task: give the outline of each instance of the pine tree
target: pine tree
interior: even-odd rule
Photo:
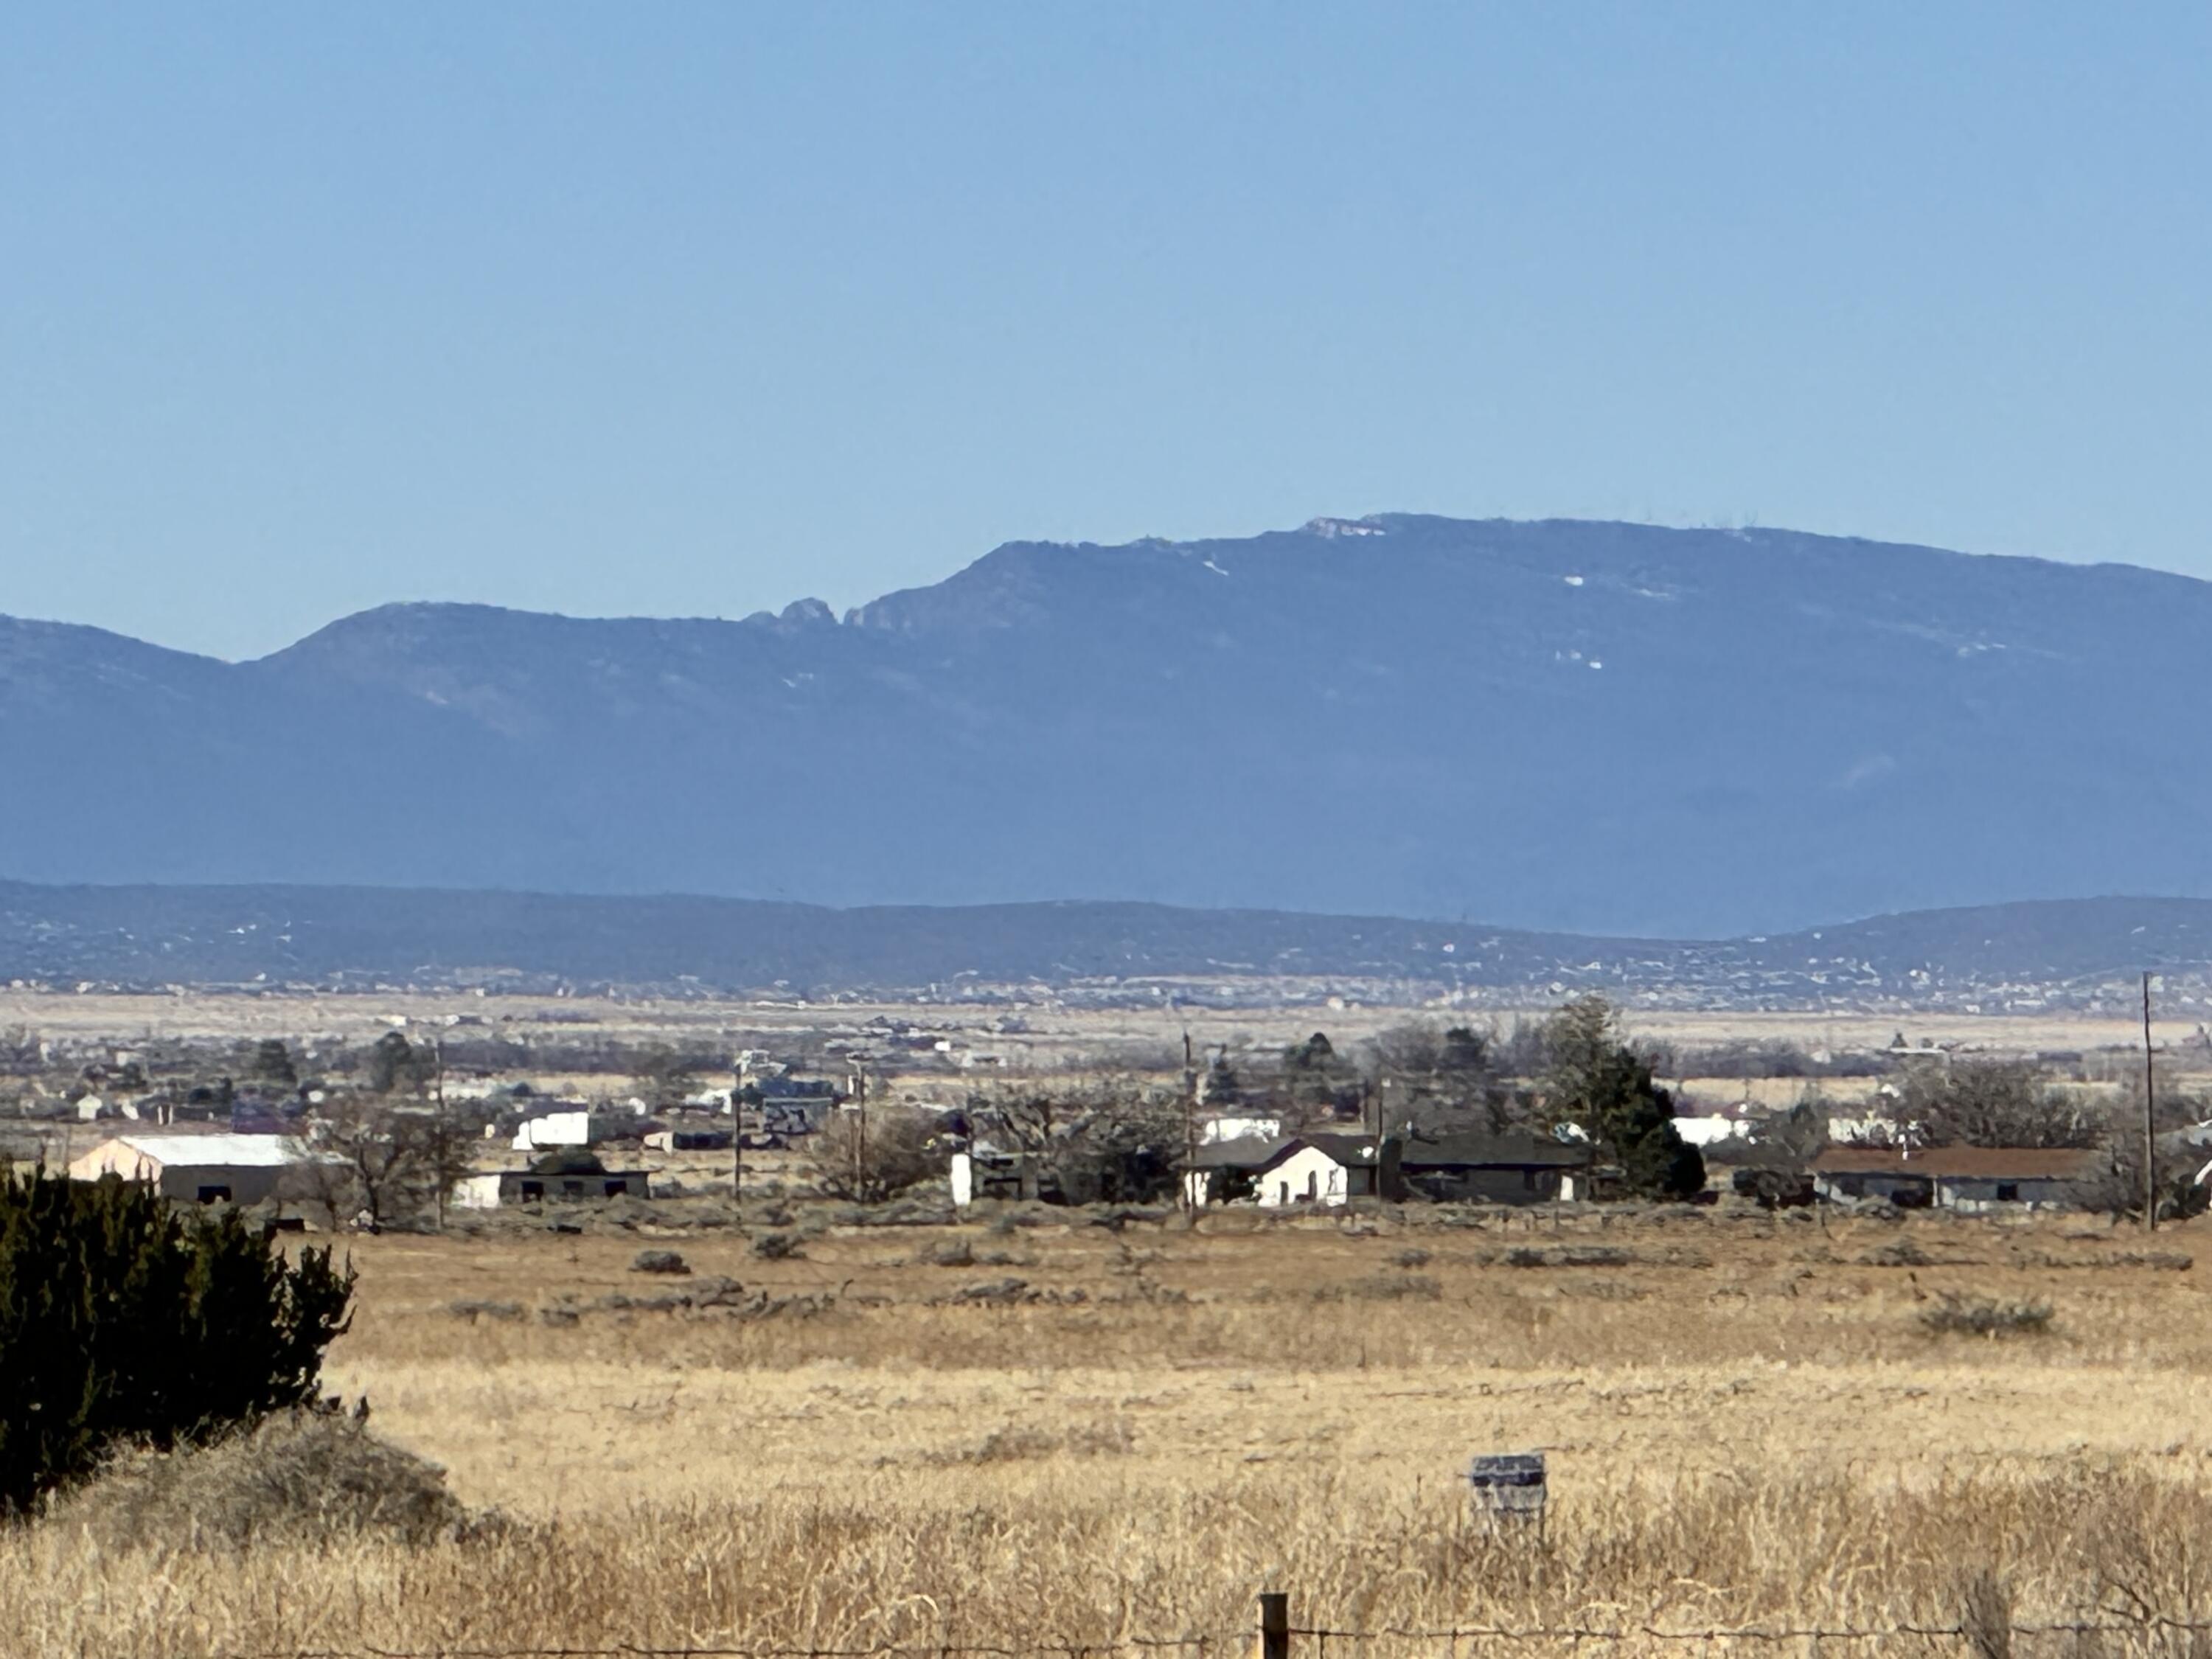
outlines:
[[[1544,1081],[1547,1112],[1554,1123],[1576,1122],[1620,1166],[1626,1189],[1639,1197],[1686,1199],[1703,1188],[1705,1173],[1701,1152],[1684,1142],[1674,1125],[1672,1097],[1655,1083],[1650,1066],[1621,1040],[1616,1013],[1604,999],[1591,994],[1566,1004],[1546,1025],[1544,1036],[1547,1063]]]
[[[248,1068],[248,1074],[254,1081],[288,1090],[296,1086],[299,1080],[296,1070],[286,1044],[278,1037],[261,1040],[254,1048]]]
[[[1671,1095],[1655,1084],[1649,1066],[1626,1048],[1616,1049],[1601,1072],[1591,1131],[1608,1147],[1621,1169],[1625,1188],[1639,1197],[1686,1200],[1704,1188],[1706,1175],[1701,1152],[1683,1141],[1675,1126]]]
[[[366,1078],[370,1090],[379,1095],[389,1094],[398,1089],[414,1087],[419,1080],[421,1070],[420,1059],[404,1034],[395,1030],[385,1032],[369,1049]]]
[[[82,1183],[37,1172],[27,1178],[0,1176],[0,1516],[27,1510],[46,1492],[88,1474],[112,1445],[126,1442],[170,1447],[318,1397],[322,1352],[346,1325],[354,1275],[333,1266],[330,1249],[306,1250],[292,1263],[234,1211],[196,1212],[187,1222],[149,1187],[112,1180]]]

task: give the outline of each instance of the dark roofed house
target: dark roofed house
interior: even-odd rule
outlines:
[[[1472,1133],[1406,1140],[1399,1157],[1405,1186],[1412,1192],[1437,1200],[1522,1204],[1575,1200],[1592,1160],[1588,1145],[1568,1144],[1522,1129],[1496,1133]]]
[[[599,1158],[582,1148],[561,1149],[535,1159],[526,1170],[492,1171],[467,1175],[457,1183],[453,1194],[457,1206],[465,1208],[489,1208],[501,1206],[554,1201],[580,1202],[627,1197],[643,1200],[651,1197],[649,1178],[644,1170],[610,1170]]]
[[[2106,1171],[2106,1158],[2096,1151],[1950,1146],[1917,1151],[1841,1146],[1823,1151],[1808,1166],[1817,1195],[1826,1200],[1885,1200],[1905,1207],[1936,1207],[1970,1212],[2010,1207],[2080,1208],[2087,1200],[2091,1186]]]

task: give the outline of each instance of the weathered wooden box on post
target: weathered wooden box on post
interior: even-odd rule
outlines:
[[[1492,1528],[1533,1527],[1541,1534],[1547,1502],[1547,1465],[1543,1452],[1477,1455],[1471,1460],[1468,1475],[1476,1517]]]

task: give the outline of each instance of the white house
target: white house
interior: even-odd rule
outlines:
[[[452,1191],[452,1201],[456,1207],[465,1209],[490,1209],[498,1207],[501,1193],[501,1175],[497,1172],[480,1172],[464,1176],[456,1182]]]
[[[1200,1145],[1212,1145],[1231,1140],[1252,1138],[1272,1139],[1281,1137],[1283,1126],[1280,1118],[1250,1115],[1224,1115],[1207,1121],[1200,1126]]]
[[[549,1202],[580,1202],[627,1196],[642,1200],[650,1197],[649,1176],[642,1170],[615,1170],[596,1168],[509,1170],[471,1173],[458,1180],[452,1192],[456,1208],[489,1209],[507,1206]]]
[[[1358,1197],[1399,1197],[1399,1144],[1394,1139],[1382,1144],[1380,1158],[1373,1137],[1337,1133],[1312,1133],[1280,1140],[1239,1137],[1202,1147],[1186,1178],[1187,1194],[1196,1204],[1245,1200],[1266,1207],[1340,1206]]]
[[[526,1152],[562,1147],[584,1147],[592,1145],[591,1115],[587,1109],[550,1112],[525,1121],[511,1141],[514,1150]]]
[[[1255,1197],[1261,1207],[1280,1207],[1305,1203],[1334,1207],[1346,1203],[1355,1192],[1373,1193],[1374,1148],[1370,1141],[1349,1156],[1314,1144],[1303,1145],[1260,1174]]]
[[[1738,1107],[1707,1113],[1675,1115],[1673,1125],[1684,1143],[1701,1148],[1749,1137],[1753,1126],[1749,1115]]]

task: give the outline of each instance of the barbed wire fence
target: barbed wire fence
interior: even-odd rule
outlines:
[[[1091,1642],[1035,1640],[1010,1644],[915,1641],[823,1647],[761,1644],[672,1645],[626,1642],[599,1645],[348,1646],[254,1650],[230,1659],[1120,1659],[1120,1656],[1176,1652],[1207,1659],[1325,1659],[1334,1644],[1342,1659],[1358,1659],[1379,1643],[1413,1647],[1443,1659],[1480,1659],[1485,1653],[1551,1644],[1572,1653],[1696,1649],[1717,1656],[1740,1647],[1768,1653],[1793,1646],[1815,1656],[1826,1647],[1906,1643],[1983,1659],[2012,1659],[2014,1641],[2070,1641],[2080,1653],[2174,1654],[2184,1659],[2212,1659],[2212,1618],[2178,1617],[2145,1611],[2073,1619],[2026,1620],[1968,1617],[1954,1622],[1756,1624],[1689,1626],[1634,1622],[1525,1626],[1474,1622],[1434,1627],[1389,1626],[1369,1629],[1291,1623],[1286,1595],[1263,1594],[1257,1625],[1241,1632],[1152,1637],[1121,1635]]]

